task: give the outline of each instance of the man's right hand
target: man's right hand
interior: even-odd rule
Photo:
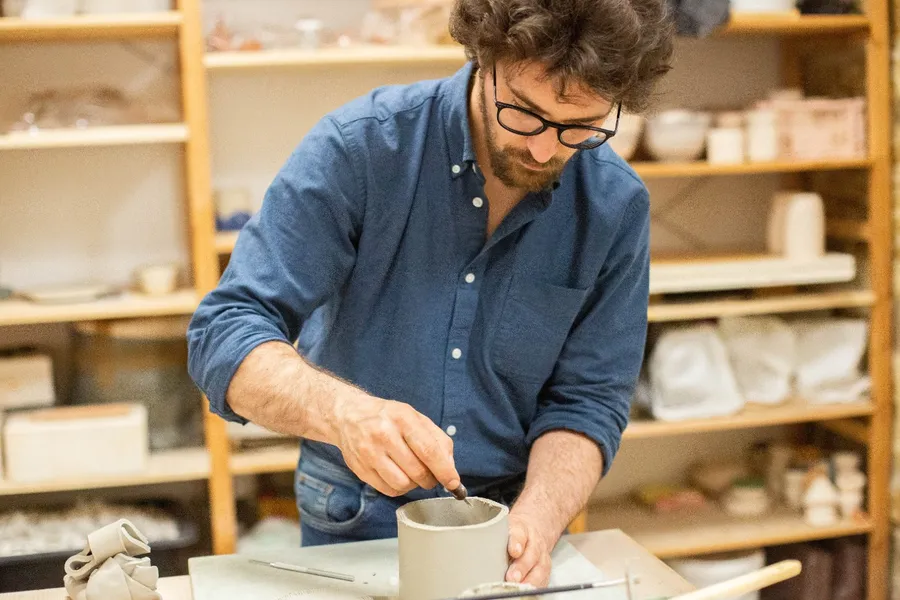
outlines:
[[[440,484],[451,491],[460,485],[460,477],[454,465],[452,439],[426,416],[406,404],[362,394],[339,400],[335,406],[337,444],[349,468],[362,480],[383,494],[393,497],[400,496],[418,487],[430,489]]]

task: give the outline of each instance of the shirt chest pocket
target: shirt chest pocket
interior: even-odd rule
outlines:
[[[587,296],[588,289],[569,288],[535,280],[526,280],[520,276],[515,276],[500,316],[492,349],[492,359],[498,372],[509,377],[530,382],[543,382],[550,376],[574,322]]]

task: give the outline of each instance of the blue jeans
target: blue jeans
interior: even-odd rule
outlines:
[[[438,485],[433,490],[415,489],[404,496],[393,498],[386,496],[359,480],[353,472],[343,466],[334,464],[317,456],[302,452],[295,476],[295,491],[297,504],[300,514],[302,546],[311,546],[390,538],[397,537],[396,510],[408,502],[429,498],[450,496]],[[521,489],[522,481],[515,480],[489,489],[477,490],[479,495],[510,506]]]

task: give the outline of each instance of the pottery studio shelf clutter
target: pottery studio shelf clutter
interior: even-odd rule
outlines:
[[[625,443],[764,427],[816,425],[862,444],[868,481],[867,511],[818,528],[805,523],[801,513],[779,506],[751,521],[730,515],[713,501],[689,516],[657,513],[632,500],[594,505],[580,523],[590,529],[621,528],[657,554],[666,558],[864,534],[870,542],[870,598],[884,598],[879,572],[885,573],[887,544],[890,376],[884,336],[890,327],[889,251],[892,241],[880,223],[890,222],[888,133],[870,125],[866,129],[868,154],[807,158],[775,156],[768,159],[715,162],[698,155],[689,159],[658,161],[644,155],[630,164],[647,180],[784,175],[791,190],[797,188],[805,175],[825,172],[866,174],[869,178],[868,221],[829,221],[824,224],[827,237],[849,243],[871,256],[869,277],[860,277],[863,262],[850,250],[819,256],[820,275],[783,262],[778,277],[770,257],[731,256],[654,257],[649,321],[660,328],[722,318],[802,314],[824,311],[863,311],[869,325],[868,348],[876,350],[869,359],[870,395],[835,404],[813,403],[797,394],[772,405],[747,404],[727,415],[666,421],[638,416],[625,431]],[[239,235],[238,231],[216,231],[215,198],[211,185],[209,132],[217,126],[208,114],[207,79],[233,72],[250,73],[279,69],[281,73],[323,66],[333,68],[374,65],[396,68],[442,65],[450,69],[465,60],[460,49],[450,44],[415,47],[401,44],[339,48],[287,48],[204,51],[208,34],[201,25],[201,6],[197,0],[181,0],[176,10],[149,14],[85,15],[38,20],[0,19],[0,43],[15,43],[160,39],[178,43],[184,113],[180,122],[144,124],[0,135],[0,151],[46,150],[45,155],[82,147],[160,145],[185,147],[185,185],[192,278],[185,289],[154,296],[127,289],[91,302],[42,303],[20,298],[0,301],[0,326],[190,315],[202,293],[212,288]],[[292,441],[271,447],[234,449],[218,419],[206,422],[206,447],[150,452],[143,470],[114,477],[22,483],[0,480],[0,496],[187,481],[208,481],[214,550],[219,553],[233,552],[236,538],[233,476],[287,472],[295,469],[298,449]],[[743,16],[732,20],[715,37],[776,36],[797,44],[818,36],[865,41],[869,53],[866,102],[868,119],[886,118],[889,104],[886,3],[867,2],[868,15]],[[758,259],[759,277],[752,279],[753,270],[732,268]]]

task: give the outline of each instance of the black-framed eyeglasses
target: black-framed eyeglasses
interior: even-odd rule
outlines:
[[[559,142],[567,147],[579,150],[587,150],[599,147],[616,134],[621,112],[621,102],[618,105],[615,128],[611,130],[603,128],[581,125],[569,125],[552,122],[529,110],[518,106],[501,102],[497,98],[497,89],[496,66],[493,67],[494,99],[497,110],[497,119],[500,125],[505,129],[517,135],[530,136],[538,135],[550,128],[557,129]]]

